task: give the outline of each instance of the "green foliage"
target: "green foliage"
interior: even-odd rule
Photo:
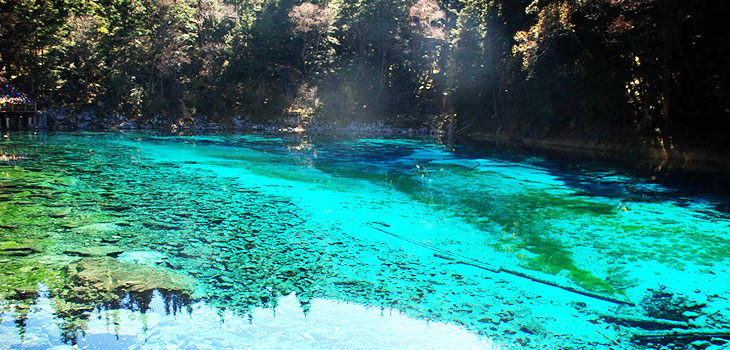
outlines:
[[[291,113],[332,120],[381,120],[405,126],[419,126],[454,114],[462,129],[515,137],[609,139],[621,135],[668,146],[679,141],[730,148],[723,131],[715,126],[730,114],[726,34],[721,29],[729,5],[703,0],[699,2],[631,0],[612,1],[592,0],[387,0],[91,0],[0,0],[0,74],[47,106],[68,106],[77,109],[95,109],[106,115],[116,112],[144,121],[161,118],[169,124],[188,120],[197,113],[222,120],[238,115],[267,120]]]
[[[59,32],[68,9],[66,4],[62,2],[44,0],[34,1],[12,0],[1,0],[0,5],[0,67],[0,73],[15,81],[33,95],[38,91],[43,91],[53,87],[54,79],[53,69],[57,64],[57,43]]]

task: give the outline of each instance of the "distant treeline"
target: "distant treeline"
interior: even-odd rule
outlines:
[[[727,28],[728,1],[686,0],[329,0],[306,2],[287,0],[0,0],[0,75],[44,105],[96,110],[101,115],[117,112],[142,121],[153,116],[182,124],[198,113],[223,122],[237,115],[263,120],[294,114],[329,121],[383,121],[400,126],[441,125],[455,120],[457,132],[479,131],[516,138],[557,138],[577,136],[599,142],[609,138],[627,138],[665,147],[682,146],[722,151],[730,149],[726,126],[730,113],[730,32]]]

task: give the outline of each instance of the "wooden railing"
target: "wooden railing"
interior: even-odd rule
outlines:
[[[4,103],[0,104],[0,112],[11,113],[37,113],[37,105],[35,101],[31,104],[22,104]]]

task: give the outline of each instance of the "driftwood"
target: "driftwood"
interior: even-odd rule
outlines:
[[[647,329],[690,328],[689,324],[686,322],[673,320],[654,318],[628,315],[606,314],[599,314],[600,317],[610,322],[619,324]]]
[[[372,225],[388,226],[381,223],[373,222],[369,226],[376,230],[389,235],[413,244],[426,248],[435,252],[434,256],[443,259],[449,260],[455,263],[471,266],[495,273],[505,273],[524,278],[532,281],[551,286],[582,295],[605,301],[633,306],[636,304],[624,298],[590,291],[578,287],[559,284],[559,283],[535,276],[530,275],[524,272],[504,268],[500,266],[493,266],[463,255],[435,247],[428,244],[405,237],[385,230],[379,227]]]
[[[691,342],[697,340],[704,340],[714,338],[730,339],[730,329],[716,329],[701,328],[697,329],[678,330],[660,331],[650,331],[637,333],[632,336],[632,340],[645,342],[652,341],[667,341],[672,342],[680,339],[684,341]]]

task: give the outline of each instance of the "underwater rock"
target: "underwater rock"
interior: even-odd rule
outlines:
[[[41,252],[29,243],[5,242],[5,243],[0,244],[0,255],[5,256],[22,257]]]
[[[494,317],[488,315],[479,319],[478,322],[485,323],[491,323],[497,325],[500,323],[500,318],[496,317],[492,318]]]
[[[128,294],[134,298],[135,294],[149,297],[155,289],[163,294],[172,293],[184,298],[190,296],[193,292],[193,279],[188,276],[179,275],[161,268],[122,262],[114,258],[106,257],[94,257],[90,258],[84,258],[75,263],[71,264],[67,267],[68,280],[63,293],[68,300],[79,301],[110,303],[119,302],[123,296]]]
[[[80,224],[76,226],[76,232],[84,234],[94,234],[109,233],[113,233],[118,230],[120,225],[116,223],[106,222],[98,222],[98,223],[83,225]]]
[[[670,291],[664,285],[658,288],[649,290],[650,294],[641,301],[647,315],[656,318],[686,322],[690,320],[691,315],[699,315],[698,311],[707,305],[701,301],[692,300],[688,297],[680,293],[675,293]]]
[[[82,247],[71,249],[64,251],[64,254],[75,256],[86,257],[98,257],[107,256],[116,257],[123,253],[123,250],[113,246],[93,246],[91,247]]]
[[[23,301],[21,300],[29,301],[34,300],[38,297],[39,291],[37,288],[16,288],[13,294],[9,297],[17,301]]]
[[[167,259],[166,255],[155,251],[128,251],[119,255],[118,259],[123,262],[128,263],[144,265],[152,266],[156,266],[160,263]]]
[[[65,210],[55,210],[48,214],[49,217],[54,218],[63,218],[69,215],[70,211],[67,209],[63,209]]]
[[[75,187],[80,184],[80,180],[76,178],[69,176],[65,176],[53,180],[51,184],[58,185],[68,187]]]
[[[127,205],[106,205],[102,207],[106,210],[117,212],[121,212],[126,211],[132,209],[132,207]]]
[[[113,244],[119,242],[122,238],[121,236],[117,235],[112,235],[112,236],[100,238],[102,243]]]
[[[514,317],[513,323],[518,327],[520,331],[531,334],[538,335],[542,335],[546,334],[547,330],[533,315],[532,310],[527,307],[517,307],[512,309],[508,310],[509,314]]]
[[[714,337],[710,339],[710,342],[715,345],[721,346],[725,346],[730,345],[730,340],[725,339],[721,338]]]
[[[155,230],[179,230],[183,229],[179,226],[173,225],[167,223],[157,222],[147,221],[149,222],[144,222],[141,224],[147,228]]]
[[[712,345],[709,341],[703,340],[699,340],[695,341],[690,344],[690,348],[693,349],[703,350],[711,346]]]

